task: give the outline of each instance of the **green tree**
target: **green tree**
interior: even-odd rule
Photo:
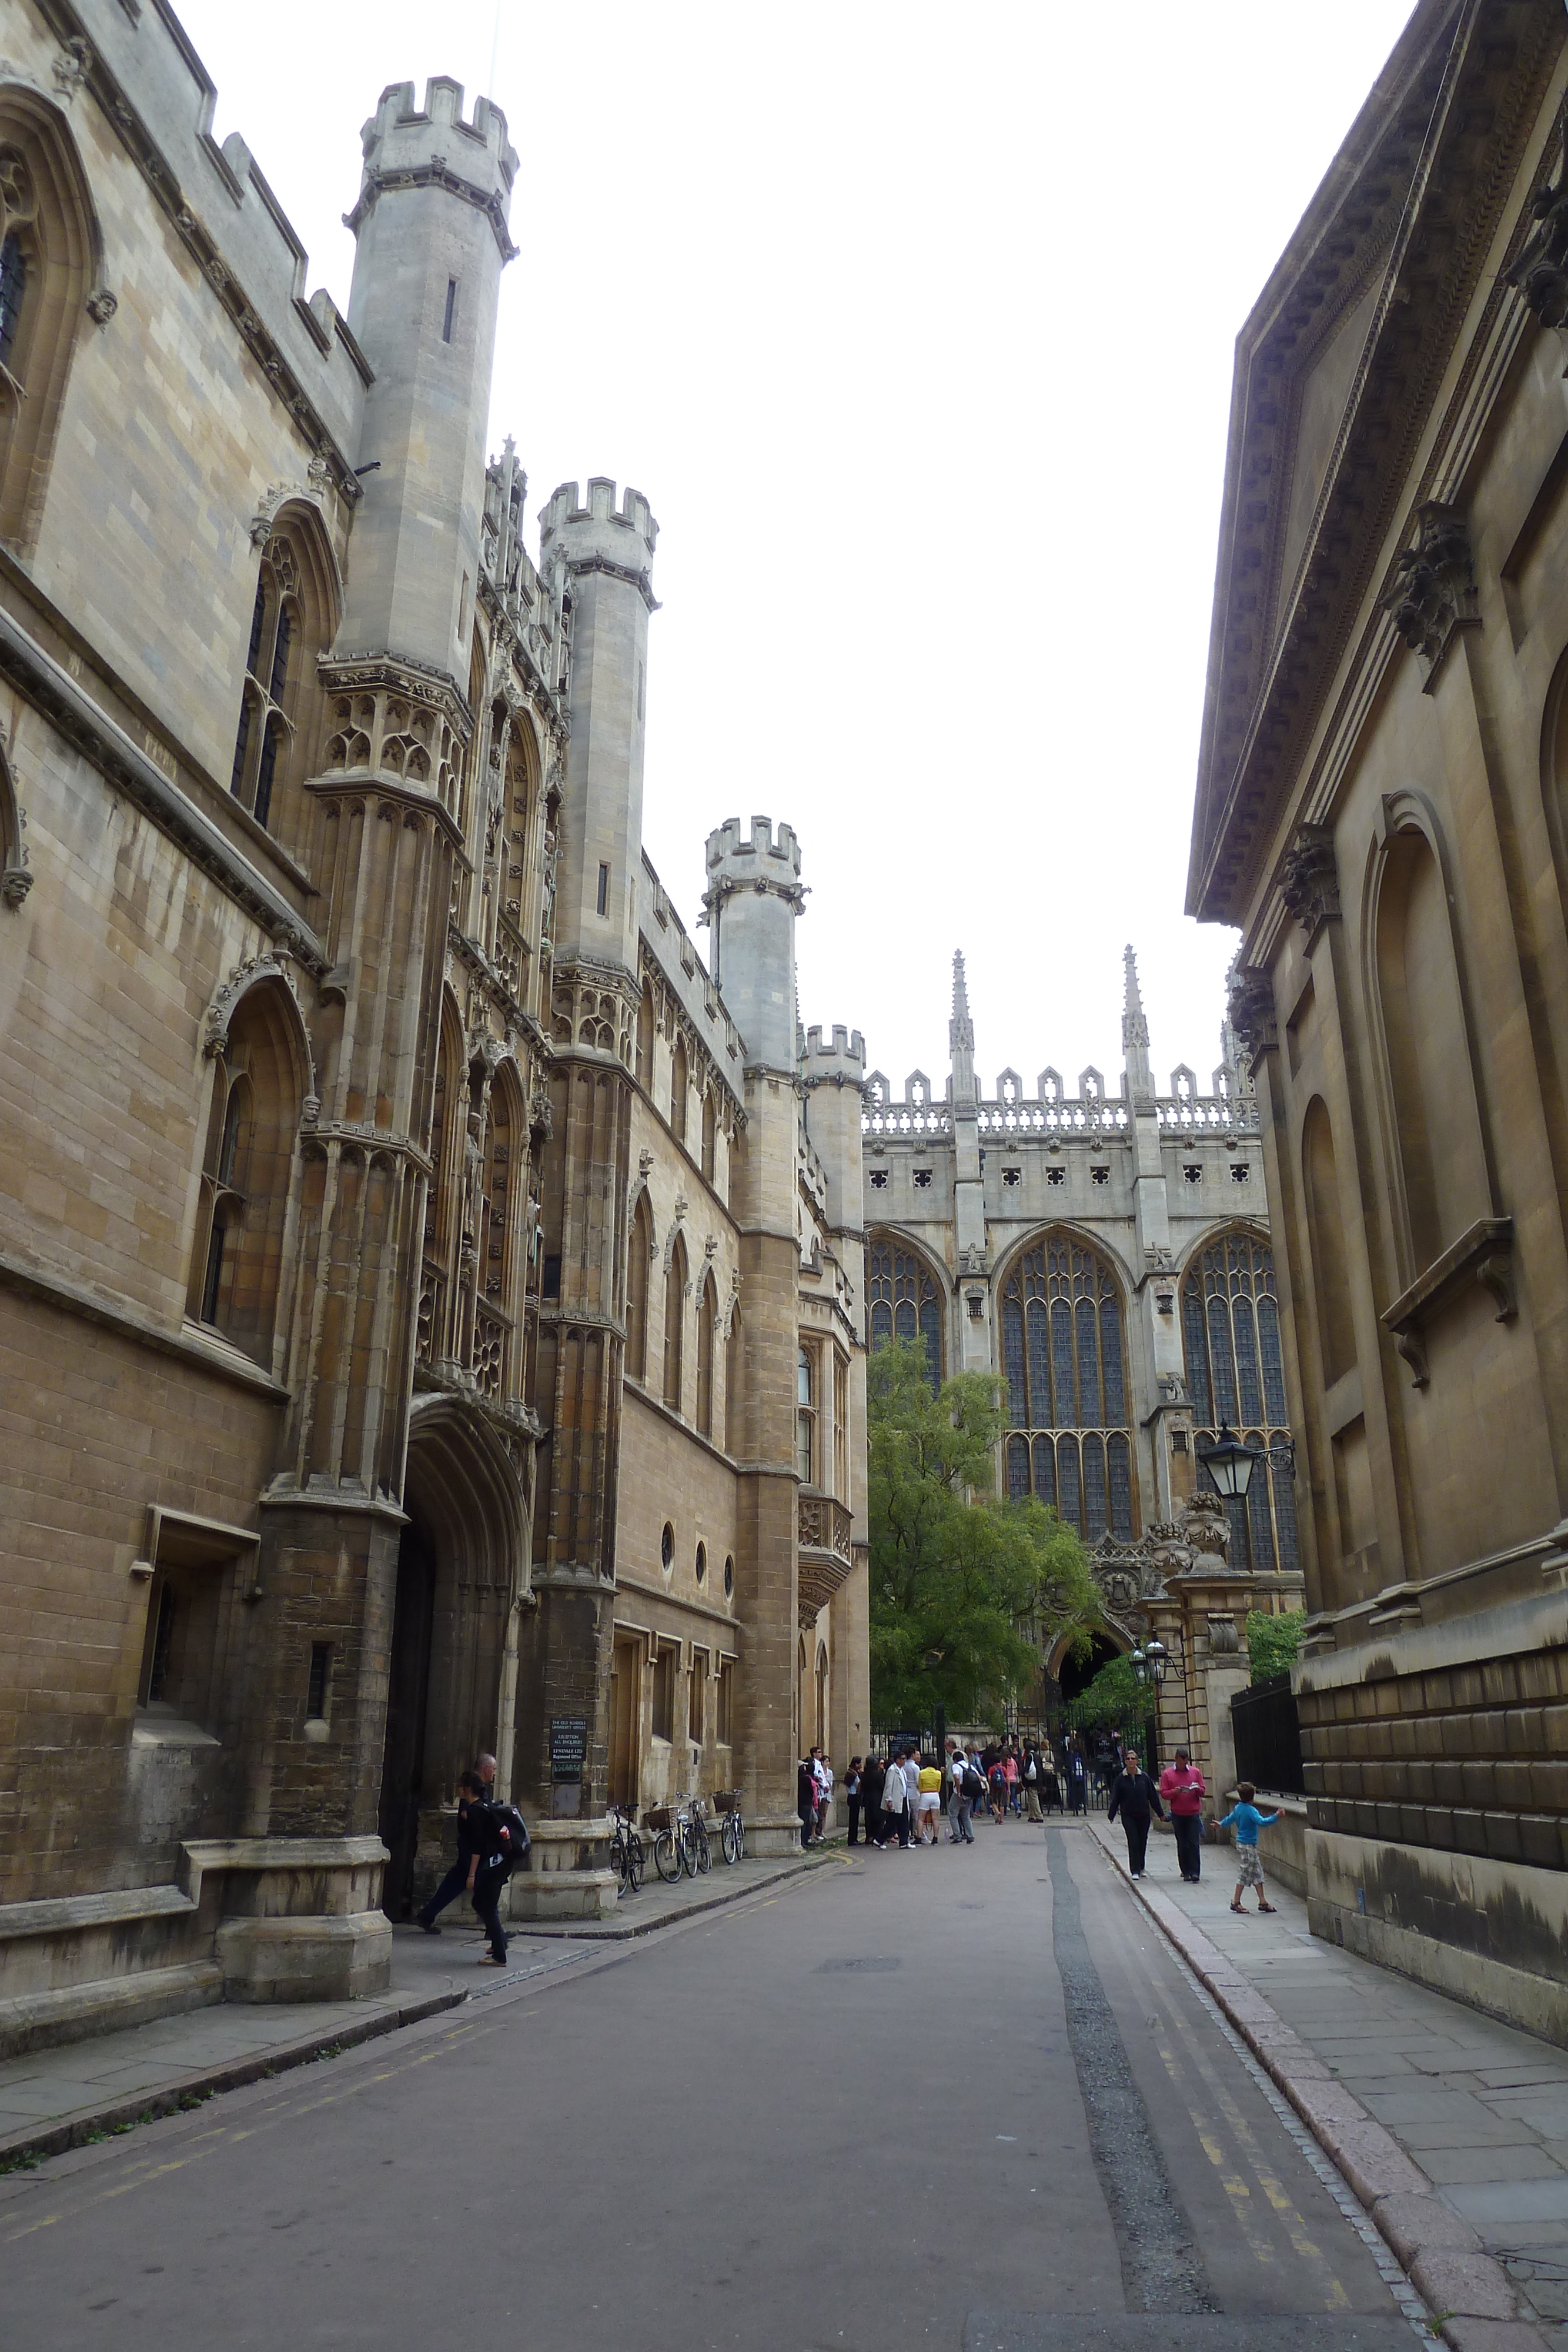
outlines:
[[[1249,1611],[1245,1621],[1245,1634],[1250,1664],[1250,1680],[1254,1685],[1288,1672],[1298,1655],[1306,1620],[1304,1610],[1277,1613]]]
[[[1147,1684],[1140,1684],[1134,1674],[1130,1659],[1124,1655],[1106,1661],[1077,1699],[1063,1707],[1063,1721],[1071,1729],[1091,1730],[1104,1727],[1142,1727],[1154,1715],[1155,1695]]]
[[[873,1715],[884,1723],[926,1721],[940,1703],[955,1722],[991,1721],[1038,1676],[1042,1651],[1066,1632],[1076,1652],[1085,1649],[1102,1620],[1099,1598],[1081,1540],[1040,1503],[1002,1501],[992,1493],[996,1449],[1004,1425],[999,1381],[991,1376],[963,1373],[932,1393],[924,1341],[894,1341],[877,1348],[868,1367],[871,1671]]]

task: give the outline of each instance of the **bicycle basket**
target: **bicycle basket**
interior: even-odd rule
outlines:
[[[644,1826],[648,1832],[655,1834],[672,1830],[674,1826],[672,1810],[666,1806],[648,1809],[644,1814]]]
[[[710,1801],[716,1815],[722,1816],[737,1809],[738,1792],[735,1791],[715,1792]]]

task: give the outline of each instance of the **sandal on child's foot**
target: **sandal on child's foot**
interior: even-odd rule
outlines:
[[[1243,1914],[1243,1907],[1239,1901],[1232,1901],[1229,1907],[1232,1911],[1239,1916]]]
[[[1264,1901],[1260,1901],[1258,1907],[1260,1913],[1272,1915],[1276,1913],[1277,1907]]]

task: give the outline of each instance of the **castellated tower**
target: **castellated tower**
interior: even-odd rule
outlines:
[[[651,570],[659,529],[642,493],[628,488],[618,509],[615,482],[597,477],[589,480],[587,505],[580,504],[576,482],[558,487],[540,515],[540,570],[548,579],[563,571],[571,606],[573,650],[568,780],[557,880],[555,940],[557,971],[579,957],[622,965],[637,981],[637,877],[641,853],[648,621],[655,607]]]
[[[738,1227],[747,1424],[736,1451],[743,1462],[737,1506],[752,1570],[737,1600],[746,1631],[751,1706],[742,1725],[737,1755],[756,1823],[758,1851],[789,1850],[796,1840],[793,1691],[800,1604],[792,1381],[777,1374],[796,1362],[800,1313],[797,1201],[797,1056],[793,924],[803,905],[799,844],[791,827],[754,815],[748,838],[732,818],[707,837],[705,906],[714,935],[714,973],[743,1041],[746,1128],[732,1175],[731,1208]]]
[[[488,406],[501,269],[515,254],[507,228],[507,206],[518,158],[507,140],[506,118],[486,98],[476,99],[472,123],[463,121],[463,87],[445,77],[434,77],[419,110],[412,82],[391,85],[362,130],[363,172],[360,198],[346,221],[358,239],[348,322],[374,374],[365,397],[360,454],[365,496],[357,516],[340,649],[401,656],[466,682],[466,635],[477,579],[485,474],[484,432]]]
[[[362,185],[349,221],[358,240],[350,318],[371,370],[359,451],[365,494],[353,523],[345,609],[335,651],[319,667],[329,715],[323,769],[302,787],[315,813],[314,873],[329,971],[314,1027],[319,1102],[301,1147],[296,1370],[286,1433],[263,1508],[262,1570],[296,1641],[334,1641],[358,1665],[334,1729],[338,1758],[329,1777],[298,1727],[272,1738],[246,1826],[253,1833],[377,1828],[405,1472],[443,982],[454,874],[466,841],[472,727],[467,644],[478,571],[486,423],[500,270],[512,253],[506,212],[516,163],[501,114],[483,99],[465,123],[460,84],[434,78],[418,111],[411,84],[390,87],[364,131]],[[259,1696],[257,1721],[288,1724],[287,1679]],[[298,1653],[278,1650],[268,1672],[287,1678]]]

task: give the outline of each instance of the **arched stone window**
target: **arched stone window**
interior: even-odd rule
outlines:
[[[1330,1116],[1322,1097],[1315,1097],[1307,1108],[1302,1129],[1302,1169],[1323,1384],[1330,1386],[1355,1365],[1356,1350],[1345,1253],[1344,1221],[1339,1193],[1336,1160]]]
[[[265,981],[240,998],[217,1055],[202,1171],[200,1205],[187,1311],[261,1363],[270,1367],[282,1265],[283,1240],[302,1091],[301,1051],[297,1013],[280,983]]]
[[[648,1299],[650,1267],[653,1253],[653,1227],[646,1192],[640,1195],[633,1213],[628,1247],[627,1288],[627,1326],[625,1366],[626,1375],[642,1384],[646,1381]]]
[[[717,1313],[716,1295],[711,1270],[705,1281],[698,1312],[696,1372],[697,1386],[696,1416],[698,1432],[710,1438],[713,1433],[714,1360],[716,1349]]]
[[[499,1069],[489,1089],[479,1174],[480,1195],[476,1213],[476,1234],[480,1255],[480,1276],[471,1368],[482,1393],[496,1400],[516,1389],[512,1340],[521,1318],[521,1273],[523,1244],[519,1225],[526,1208],[527,1129],[520,1093],[510,1067]]]
[[[1281,1344],[1271,1250],[1266,1241],[1245,1229],[1236,1227],[1214,1238],[1190,1263],[1183,1282],[1182,1307],[1187,1385],[1200,1448],[1226,1424],[1254,1447],[1283,1444],[1289,1437]],[[1231,1567],[1266,1572],[1300,1567],[1293,1484],[1282,1464],[1271,1462],[1254,1468],[1246,1500],[1227,1502],[1231,1532]],[[1200,1470],[1200,1484],[1212,1488],[1208,1473]]]
[[[705,1090],[702,1100],[701,1168],[704,1178],[710,1183],[714,1182],[716,1164],[716,1098],[712,1087]]]
[[[1385,845],[1377,898],[1375,940],[1376,978],[1407,1246],[1406,1281],[1413,1281],[1476,1221],[1491,1213],[1490,1192],[1446,888],[1437,856],[1425,834],[1413,827],[1392,834]]]
[[[1004,1447],[1008,1490],[1016,1499],[1033,1494],[1092,1542],[1107,1532],[1130,1541],[1135,1531],[1125,1358],[1125,1327],[1120,1286],[1106,1261],[1072,1234],[1057,1229],[1020,1255],[1004,1280],[1001,1304],[1002,1366],[1011,1432]]]
[[[96,280],[101,246],[85,173],[63,117],[42,95],[13,84],[0,87],[0,538],[25,546],[36,538],[72,359]]]
[[[670,1121],[676,1140],[684,1144],[686,1139],[689,1085],[687,1055],[684,1040],[677,1033],[672,1056]]]
[[[945,1354],[942,1304],[936,1283],[927,1264],[883,1233],[867,1236],[867,1293],[870,1319],[870,1343],[873,1349],[888,1338],[925,1339],[933,1392],[938,1391],[943,1383]]]
[[[678,1412],[682,1410],[684,1356],[684,1314],[687,1271],[687,1260],[684,1238],[677,1233],[671,1249],[664,1289],[664,1307],[663,1401],[670,1410]]]
[[[319,528],[301,512],[288,530],[274,525],[260,561],[246,656],[246,669],[230,776],[230,790],[261,824],[278,835],[293,827],[283,801],[285,784],[297,788],[317,749],[304,720],[318,716],[319,703],[314,686],[315,659],[336,630],[335,599],[317,537]]]

